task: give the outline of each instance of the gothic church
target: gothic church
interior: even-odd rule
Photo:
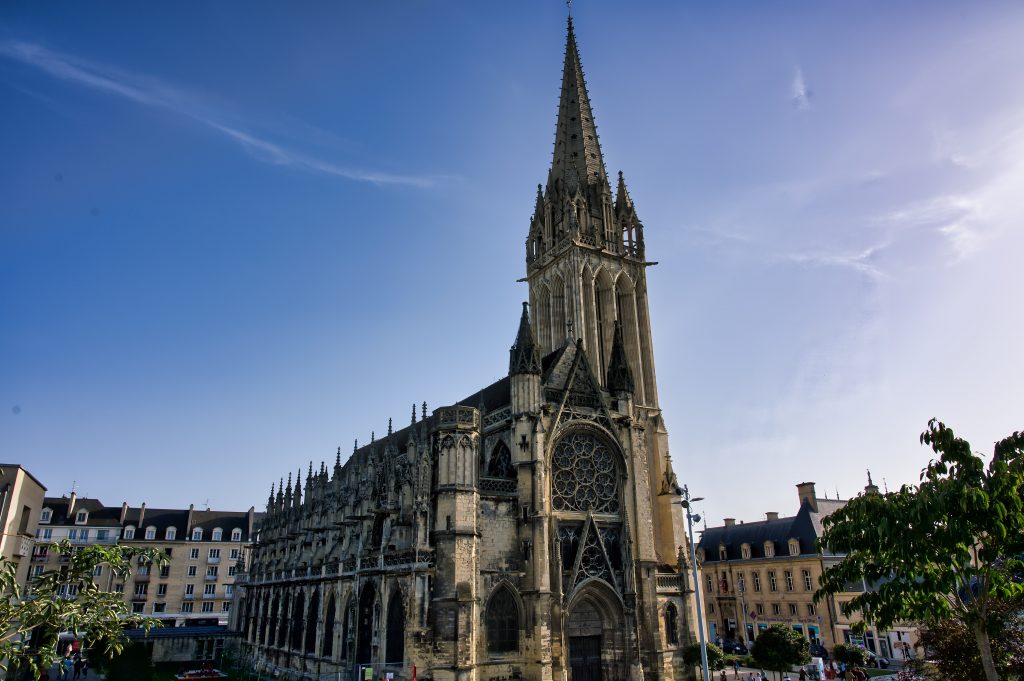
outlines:
[[[659,408],[648,307],[644,230],[620,172],[614,196],[606,171],[570,17],[552,166],[538,193],[525,247],[530,305],[524,305],[506,377],[451,406],[413,412],[410,425],[355,450],[344,466],[339,460],[273,490],[235,614],[246,658],[283,678],[377,679],[385,675],[441,681],[601,681],[683,679],[682,648],[693,639],[693,595],[682,548],[686,545],[664,424]]]

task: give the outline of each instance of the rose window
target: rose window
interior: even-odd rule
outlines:
[[[617,513],[620,507],[617,478],[618,474],[612,450],[604,440],[585,432],[569,433],[559,441],[554,450],[552,462],[552,484],[555,509],[561,511],[592,511],[602,513]]]

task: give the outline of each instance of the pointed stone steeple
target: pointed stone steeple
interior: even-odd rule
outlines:
[[[556,131],[554,154],[547,185],[548,191],[567,175],[570,165],[574,167],[582,184],[586,186],[607,186],[608,182],[586,85],[571,16],[568,23],[565,57]]]
[[[334,467],[334,474],[333,472],[334,479],[337,479],[340,475],[342,469],[341,465],[340,456],[340,446],[338,446],[336,455],[336,459]]]
[[[301,469],[299,469],[296,476],[296,483],[292,498],[293,507],[298,508],[301,504],[302,494],[301,490],[302,486],[301,475]]]
[[[516,340],[510,351],[510,375],[521,374],[541,374],[540,354],[535,340],[530,322],[528,303],[524,302],[519,328]]]
[[[271,513],[273,506],[274,508],[275,488],[273,482],[271,488],[270,493],[267,504],[266,510],[268,514]]]
[[[613,393],[622,392],[632,393],[634,389],[633,377],[627,359],[623,341],[622,326],[621,322],[615,322],[612,347],[606,381],[608,390]]]

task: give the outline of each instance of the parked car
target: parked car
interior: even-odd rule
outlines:
[[[733,639],[724,639],[721,646],[724,653],[729,654],[735,654],[744,655],[748,653],[748,651],[745,645]]]

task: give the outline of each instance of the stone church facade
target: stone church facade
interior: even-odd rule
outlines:
[[[437,681],[683,679],[682,648],[694,638],[692,594],[683,549],[686,545],[665,428],[658,402],[648,308],[643,228],[620,172],[614,196],[604,164],[570,18],[553,160],[545,187],[540,185],[525,247],[530,306],[524,305],[506,377],[449,407],[413,409],[410,425],[356,449],[344,465],[339,460],[271,490],[267,512],[234,613],[247,660],[287,678],[376,679],[390,672],[399,679],[428,678]]]

